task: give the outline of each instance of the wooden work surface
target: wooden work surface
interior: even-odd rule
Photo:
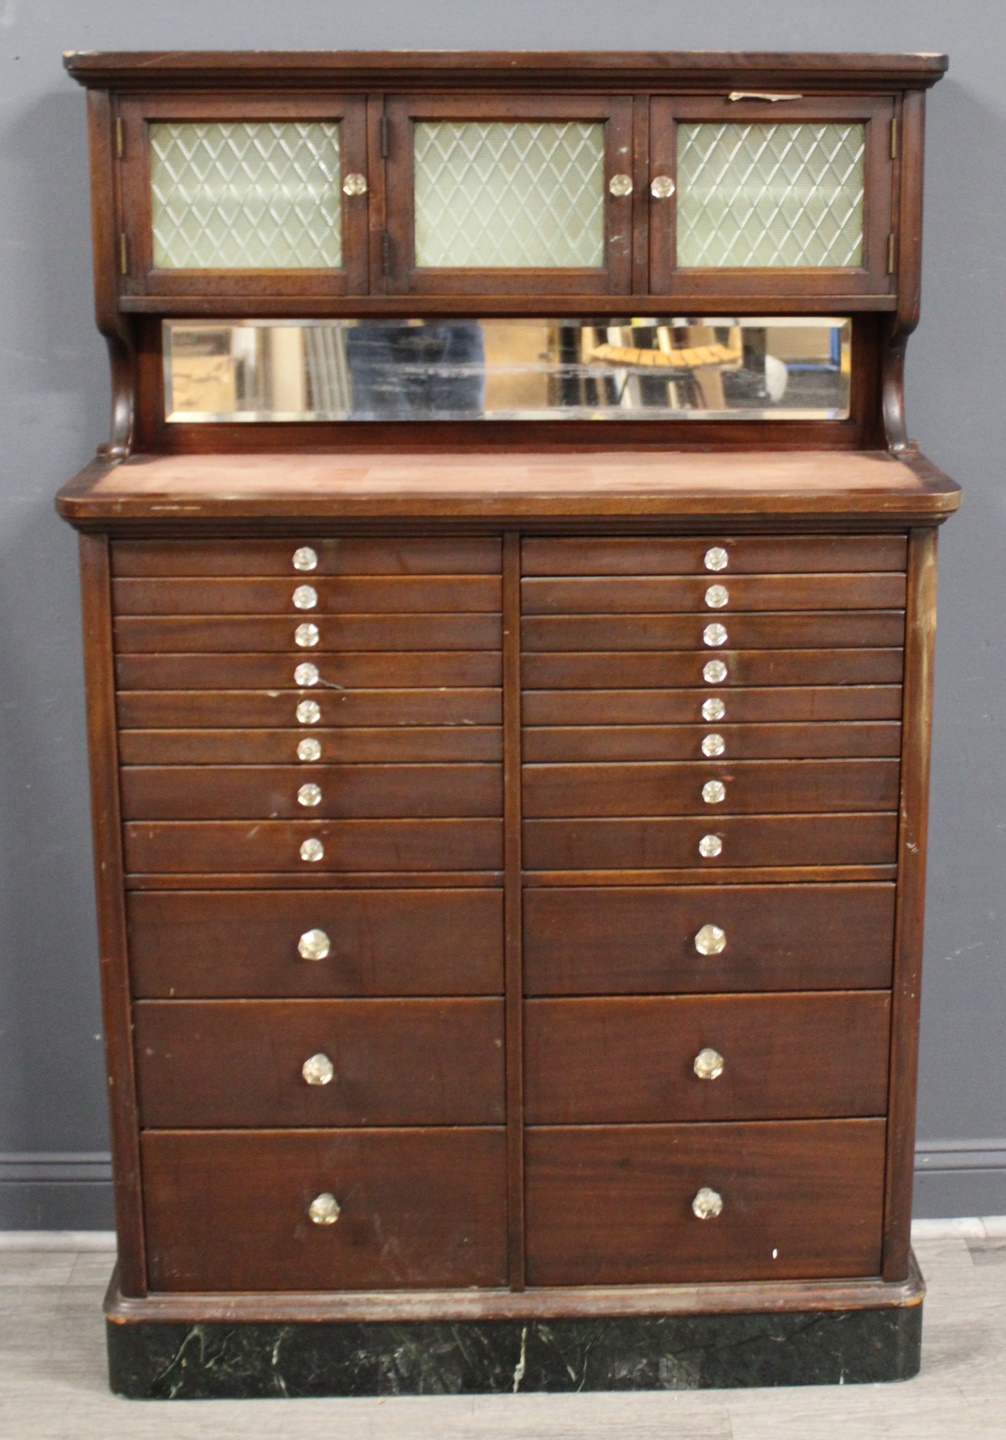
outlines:
[[[259,518],[271,515],[310,518],[417,518],[514,520],[538,517],[626,517],[648,519],[729,515],[845,515],[849,513],[937,521],[958,507],[958,486],[920,457],[903,463],[881,453],[811,452],[698,453],[623,451],[512,453],[345,453],[140,455],[120,464],[94,462],[61,491],[56,504],[62,517],[85,528],[105,528],[136,521],[161,522]]]

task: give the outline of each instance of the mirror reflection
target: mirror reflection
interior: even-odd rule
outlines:
[[[163,321],[165,416],[171,422],[230,422],[431,420],[842,419],[849,417],[851,322],[846,318],[813,317],[562,319],[324,320]]]

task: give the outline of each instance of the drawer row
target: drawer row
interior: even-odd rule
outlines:
[[[138,1001],[133,1012],[140,1125],[149,1128],[250,1128],[475,1125],[503,1124],[505,1117],[503,1000],[487,998]],[[527,1000],[524,1009],[524,1116],[528,1124],[651,1123],[876,1115],[886,1113],[890,999],[887,991],[835,992]]]
[[[149,1282],[154,1291],[322,1291],[506,1285],[506,1136],[502,1127],[151,1132],[141,1135]],[[880,1272],[885,1123],[881,1118],[641,1126],[531,1127],[525,1137],[527,1279],[530,1285],[647,1284],[856,1276]]]
[[[503,990],[503,897],[500,888],[130,892],[126,898],[132,993],[138,999],[306,998],[497,995]],[[609,886],[529,888],[523,894],[523,960],[525,993],[534,996],[883,989],[891,984],[895,907],[893,883],[793,884],[665,887]]]

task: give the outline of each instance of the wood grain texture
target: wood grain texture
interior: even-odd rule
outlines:
[[[473,651],[339,652],[337,656],[327,653],[316,660],[321,688],[334,686],[358,689],[420,689],[430,687],[499,687],[502,677],[499,651]],[[294,673],[301,658],[285,653],[247,654],[121,654],[116,659],[116,684],[120,691],[183,690],[301,690]]]
[[[709,722],[698,725],[625,724],[554,727],[528,727],[524,733],[524,752],[527,762],[554,762],[698,760],[702,755],[702,743],[714,727]],[[789,761],[844,756],[897,757],[901,747],[901,727],[898,721],[794,724],[725,724],[719,719],[714,728],[726,744],[726,754],[738,761],[784,758]]]
[[[505,536],[503,577],[505,702],[504,707],[504,913],[505,919],[504,964],[505,969],[508,1282],[511,1290],[522,1291],[525,1285],[524,1068],[523,939],[522,883],[523,879],[522,838],[520,588],[520,538],[510,532]]]
[[[493,614],[384,615],[317,615],[316,611],[287,616],[221,617],[119,616],[114,623],[116,653],[178,653],[279,651],[298,660],[341,651],[458,650],[462,651],[499,649],[501,620]],[[316,623],[320,633],[317,643],[308,647],[297,646],[294,630],[302,623]]]
[[[498,612],[500,607],[499,580],[493,576],[363,576],[319,577],[313,575],[284,578],[124,578],[113,581],[113,605],[117,615],[291,615],[302,621],[336,615],[472,613]],[[298,608],[292,596],[303,588],[314,592],[317,598],[313,606]]]
[[[711,656],[703,651],[630,651],[530,653],[523,657],[526,723],[542,723],[528,707],[540,704],[534,691],[551,689],[666,688],[706,686],[702,669]],[[718,658],[727,666],[727,673],[716,692],[741,687],[805,687],[899,684],[903,674],[903,651],[900,645],[882,649],[834,646],[826,649],[770,650],[723,648]],[[800,704],[799,694],[792,696],[792,703]],[[897,708],[889,718],[899,718]]]
[[[187,540],[183,543],[155,540],[119,540],[112,545],[111,564],[113,577],[163,577],[202,576],[215,579],[231,576],[279,576],[310,583],[313,576],[397,576],[461,574],[500,574],[500,540],[489,537],[433,537],[411,536],[406,540],[390,538],[341,537],[308,535],[290,540],[244,540],[238,545],[232,540]],[[317,567],[307,572],[296,569],[292,557],[303,545],[312,548],[317,556]]]
[[[287,765],[299,763],[298,743],[307,733],[321,745],[322,758],[331,762],[396,763],[500,761],[502,757],[502,732],[500,726],[415,726],[312,728],[309,733],[299,727],[268,730],[246,729],[120,730],[120,757],[126,765],[178,764],[183,765],[276,764]]]
[[[738,574],[772,575],[800,573],[818,576],[832,572],[881,571],[905,571],[908,544],[905,536],[809,535],[777,536],[750,535],[737,537],[712,533],[706,536],[615,537],[574,539],[557,537],[525,539],[521,552],[524,576],[619,576],[706,575],[711,580],[728,578]],[[713,546],[727,551],[728,561],[722,572],[712,572],[704,556]]]
[[[392,727],[499,726],[501,719],[501,693],[499,688],[353,689],[320,684],[295,691],[206,690],[188,691],[127,691],[118,696],[117,712],[120,725],[127,729],[254,728],[296,727],[303,734],[314,733],[314,727]],[[321,715],[309,728],[296,717],[297,706],[302,700],[313,701]]]
[[[877,611],[751,614],[742,612],[719,616],[711,614],[589,614],[569,616],[525,616],[522,623],[523,643],[529,651],[599,651],[624,649],[630,651],[696,650],[708,660],[734,649],[816,649],[833,646],[889,647],[904,644],[904,612],[899,610]],[[707,625],[716,622],[725,627],[728,637],[718,645],[708,645],[702,638]]]
[[[706,576],[577,576],[525,578],[522,583],[522,602],[525,615],[616,614],[646,614],[656,612],[715,612],[709,617],[724,619],[739,611],[786,611],[852,609],[879,609],[905,606],[905,578],[897,572],[851,574]],[[714,606],[705,598],[714,585],[729,597],[724,605]]]

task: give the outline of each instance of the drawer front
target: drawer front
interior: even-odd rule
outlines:
[[[896,891],[892,883],[731,886],[530,888],[524,892],[524,972],[527,995],[582,995],[881,988],[891,985]],[[699,936],[705,927],[717,927],[720,937]]]
[[[120,693],[117,700],[118,724],[129,729],[204,728],[342,727],[499,725],[501,718],[501,693],[499,689],[339,690],[316,687],[299,691],[262,692],[237,690],[219,691],[136,691]],[[300,708],[305,701],[312,705],[307,714]]]
[[[608,615],[604,614],[527,616],[522,623],[523,646],[529,651],[634,651],[699,650],[708,659],[730,649],[816,649],[828,647],[896,647],[904,643],[904,612],[896,609],[797,613],[732,613],[718,617],[710,613]],[[704,640],[705,629],[715,622],[725,633],[712,644]]]
[[[876,1116],[886,1113],[890,1000],[886,993],[866,991],[857,993],[529,1000],[525,1008],[525,1101],[528,1124],[575,1125]]]
[[[286,872],[304,873],[388,871],[500,870],[503,852],[501,819],[433,819],[429,820],[353,820],[326,822],[242,821],[204,821],[128,822],[123,825],[125,865],[127,872],[192,874]]]
[[[461,725],[450,727],[349,727],[333,730],[322,727],[274,729],[240,729],[122,730],[119,734],[120,759],[124,765],[204,765],[253,764],[291,765],[303,762],[300,746],[306,735],[316,744],[318,761],[377,763],[493,762],[502,761],[502,735],[499,727]],[[304,780],[311,778],[305,769]]]
[[[527,727],[523,733],[522,751],[525,762],[650,761],[699,760],[703,755],[703,745],[714,732],[723,744],[723,754],[739,761],[779,758],[794,761],[833,757],[898,757],[901,751],[901,725],[895,721],[793,724],[725,724],[719,720],[713,725],[664,725],[656,724],[568,727]]]
[[[907,583],[903,572],[850,574],[724,576],[695,578],[650,576],[526,578],[522,581],[522,609],[526,615],[625,614],[639,615],[666,612],[710,612],[721,616],[744,611],[784,611],[904,608]]]
[[[523,861],[528,870],[633,870],[694,867],[866,865],[893,864],[896,858],[897,814],[860,813],[853,815],[743,816],[731,817],[528,820],[523,825]],[[716,838],[720,848],[706,855],[699,846],[708,837]]]
[[[503,903],[500,889],[422,889],[224,892],[130,892],[126,899],[132,991],[136,997],[177,998],[471,995],[499,994],[503,987]],[[301,953],[301,938],[320,931],[323,953],[316,959]]]
[[[500,1129],[353,1130],[148,1132],[141,1137],[148,1278],[153,1291],[324,1291],[504,1285],[506,1279],[505,1132]],[[334,1224],[312,1224],[308,1208],[319,1194],[333,1194],[341,1208]]]
[[[797,686],[714,690],[711,685],[687,689],[574,689],[525,692],[521,703],[525,726],[579,727],[583,726],[696,724],[714,718],[716,722],[752,724],[797,723],[808,725],[839,720],[879,719],[901,720],[902,694],[900,685],[858,685],[851,683],[827,687]],[[713,711],[711,718],[707,701],[712,701]]]
[[[304,688],[294,674],[305,655],[253,654],[129,654],[116,657],[116,681],[119,691],[254,690],[283,690],[298,692]],[[460,687],[468,690],[502,685],[501,655],[497,652],[407,651],[403,652],[328,654],[317,663],[319,687],[339,686],[363,691],[402,690],[418,691],[435,687]]]
[[[500,766],[458,764],[434,766],[404,764],[339,766],[320,763],[308,767],[208,766],[195,767],[175,766],[125,767],[121,772],[122,813],[125,819],[293,819],[469,817],[493,817],[502,814],[502,779]]]
[[[548,695],[539,699],[534,692],[553,690],[639,690],[709,685],[702,671],[712,657],[721,661],[722,677],[714,682],[720,692],[738,687],[900,685],[903,675],[903,655],[900,639],[894,648],[846,648],[783,650],[751,650],[719,649],[715,658],[705,645],[693,651],[624,650],[593,652],[529,653],[521,659],[525,706],[550,704]],[[545,723],[527,716],[526,723]]]
[[[141,1126],[164,1128],[257,1128],[378,1126],[495,1125],[504,1123],[503,1002],[495,999],[356,999],[306,1000],[142,1001],[134,1008],[135,1048]]]
[[[112,581],[113,611],[120,616],[292,615],[302,617],[350,615],[499,612],[501,604],[501,584],[498,576],[356,576],[344,578],[222,579],[209,578],[147,579],[131,578]]]
[[[793,536],[606,538],[528,538],[522,543],[522,570],[526,576],[593,575],[708,575],[757,574],[878,571],[904,571],[907,559],[907,544],[904,535],[876,536]],[[725,551],[725,563],[714,573],[707,557],[711,549]],[[720,566],[723,557],[715,556],[711,563]]]
[[[499,614],[341,615],[320,616],[305,612],[295,616],[205,616],[120,615],[115,618],[113,628],[115,649],[118,654],[146,653],[281,652],[287,656],[312,659],[319,654],[347,651],[499,650],[501,643],[501,622]],[[317,629],[317,637],[297,639],[307,624]]]
[[[499,574],[501,562],[501,542],[493,537],[380,539],[349,537],[308,538],[304,540],[293,539],[224,541],[115,541],[112,546],[112,572],[115,577],[202,576],[270,576],[301,577],[310,584],[311,576],[400,576],[455,573],[470,574]]]
[[[877,1119],[531,1129],[527,1132],[527,1279],[533,1285],[647,1284],[866,1276],[879,1274],[884,1183],[885,1122]],[[706,1186],[722,1197],[723,1210],[716,1218],[698,1219],[691,1208],[695,1195]]]
[[[703,815],[714,825],[722,814],[776,814],[890,811],[898,806],[899,761],[883,759],[805,761],[713,761],[708,759],[675,763],[629,764],[560,765],[526,764],[523,771],[523,813],[527,818]],[[716,732],[709,738],[723,740]]]

